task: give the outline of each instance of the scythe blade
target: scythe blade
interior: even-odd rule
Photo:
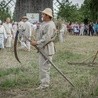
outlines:
[[[17,31],[16,34],[14,42],[14,53],[16,60],[20,63],[21,63],[18,57],[17,50],[17,43],[18,39],[19,31]]]

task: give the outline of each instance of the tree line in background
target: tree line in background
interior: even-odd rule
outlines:
[[[84,16],[87,17],[88,17],[89,20],[93,20],[94,21],[98,20],[98,0],[84,0],[84,2],[81,7],[81,10]]]
[[[80,8],[78,4],[75,5],[71,4],[73,3],[68,1],[70,0],[62,0],[61,2],[58,0],[57,1],[59,4],[59,9],[58,7],[59,10],[57,14],[57,18],[61,18],[65,20],[65,21],[69,21],[73,22],[77,21],[80,22],[84,22],[84,20],[92,21],[96,21],[98,18],[98,0],[84,0],[83,4],[82,4]]]
[[[57,1],[59,5],[57,14],[57,18],[61,18],[65,20],[65,21],[69,21],[73,22],[77,21],[78,22],[82,22],[86,19],[88,19],[90,21],[96,21],[98,18],[98,0],[84,0],[84,2],[81,6],[80,8],[78,4],[75,5],[71,3],[73,2],[69,2],[69,0],[55,0]],[[3,1],[1,2],[0,3],[0,19],[3,20],[7,18],[5,17],[11,17],[11,13],[9,7],[7,6],[8,7],[3,7],[7,4],[5,3],[7,2]]]

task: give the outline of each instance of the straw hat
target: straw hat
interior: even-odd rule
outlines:
[[[48,8],[45,9],[41,12],[45,14],[46,14],[51,17],[53,17],[52,13],[52,9]]]
[[[23,16],[22,19],[28,19],[27,16]]]

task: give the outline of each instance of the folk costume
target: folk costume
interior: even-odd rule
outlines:
[[[12,24],[10,23],[6,23],[6,21],[3,25],[7,34],[7,39],[5,45],[6,47],[10,48],[12,45],[12,30],[13,32],[12,28]]]
[[[7,36],[4,26],[0,24],[0,49],[3,48],[4,48],[4,40],[7,39]]]
[[[48,58],[52,61],[52,58],[55,53],[54,45],[53,41],[52,41],[46,45],[44,44],[48,42],[49,42],[54,35],[56,30],[56,27],[53,21],[51,20],[46,22],[45,20],[40,26],[39,32],[40,31],[38,34],[39,34],[38,38],[37,45],[39,48],[40,50],[40,48],[47,54]],[[39,76],[41,84],[40,84],[39,88],[44,88],[49,86],[50,82],[50,69],[51,65],[47,60],[47,59],[42,56],[43,55],[39,53]],[[43,11],[41,12],[48,15],[51,17],[53,17],[52,14],[52,10],[49,8],[47,8]]]

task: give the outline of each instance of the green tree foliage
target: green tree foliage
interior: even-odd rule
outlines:
[[[1,2],[0,3],[0,20],[4,21],[7,17],[11,17],[9,8],[4,6],[7,4],[5,3],[7,2],[3,1]]]
[[[90,5],[90,9],[92,17],[93,20],[97,20],[98,18],[98,0],[90,0],[90,4],[88,5]]]
[[[80,9],[77,5],[73,5],[71,2],[64,0],[62,0],[61,4],[59,1],[60,7],[59,5],[58,18],[62,18],[68,21],[83,21],[84,19],[88,19],[90,21],[94,21],[98,20],[98,0],[84,0],[84,2],[81,7]]]
[[[85,0],[84,3],[85,4],[82,4],[80,11],[82,12],[84,17],[89,17],[90,15],[89,5],[88,7],[89,3],[88,1],[90,0]]]
[[[58,13],[57,18],[61,18],[67,21],[74,21],[72,22],[78,21],[82,21],[83,20],[83,16],[82,13],[81,13],[79,8],[77,4],[75,5],[72,4],[72,2],[62,0],[62,2],[58,4],[60,4],[60,5]]]
[[[81,7],[81,11],[84,16],[84,17],[88,17],[90,21],[91,20],[94,21],[98,19],[98,0],[84,0],[84,2],[82,6]]]

